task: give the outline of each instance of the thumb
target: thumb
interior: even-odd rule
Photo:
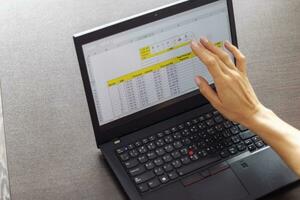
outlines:
[[[198,86],[200,90],[200,92],[213,106],[217,109],[221,106],[221,102],[217,94],[209,85],[206,79],[200,76],[196,76],[195,79],[195,81]]]

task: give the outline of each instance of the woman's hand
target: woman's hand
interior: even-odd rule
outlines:
[[[197,76],[195,80],[201,92],[217,110],[221,112],[224,116],[233,121],[238,122],[246,126],[254,118],[255,114],[265,109],[259,101],[251,85],[247,76],[247,66],[245,56],[234,46],[230,43],[226,41],[224,47],[230,52],[231,52],[236,59],[236,66],[234,63],[228,53],[222,49],[217,47],[210,41],[208,41],[205,37],[198,42],[192,41],[191,46],[194,53],[206,66],[213,78],[217,92],[214,91],[209,85],[205,78]]]
[[[296,159],[300,157],[300,131],[283,121],[270,110],[264,107],[259,101],[247,77],[245,56],[234,46],[228,42],[225,43],[225,48],[231,52],[236,59],[236,66],[233,62],[228,54],[222,49],[217,47],[211,42],[204,38],[199,41],[201,42],[192,42],[191,46],[193,51],[206,66],[211,74],[214,80],[217,92],[216,92],[209,86],[207,81],[202,77],[196,77],[196,82],[200,88],[200,92],[206,97],[215,108],[221,112],[224,116],[233,121],[238,122],[250,129],[258,135],[274,149],[294,172],[300,177],[300,159]]]

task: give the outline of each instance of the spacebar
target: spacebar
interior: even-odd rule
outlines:
[[[177,170],[178,174],[180,175],[184,175],[188,173],[198,169],[204,166],[217,161],[221,159],[221,157],[217,155],[214,157],[210,157],[202,159],[201,159],[190,164],[182,167]]]

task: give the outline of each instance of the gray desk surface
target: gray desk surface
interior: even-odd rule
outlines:
[[[99,152],[96,148],[88,110],[72,40],[72,35],[78,32],[173,1],[174,0],[92,0],[88,1],[70,0],[12,0],[8,1],[0,0],[0,75],[2,82],[8,161],[12,199],[32,200],[39,199],[124,199],[123,194],[100,156]],[[234,4],[236,15],[237,28],[240,47],[248,57],[250,78],[262,102],[276,112],[284,119],[298,128],[300,127],[300,0],[235,0]],[[300,199],[300,186],[297,184],[270,196],[266,199]]]

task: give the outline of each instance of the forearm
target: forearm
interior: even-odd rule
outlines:
[[[287,164],[293,170],[300,176],[300,131],[288,124],[282,120],[275,114],[272,111],[262,107],[262,110],[255,114],[251,120],[245,121],[245,125],[251,130],[261,137],[264,141],[272,147]]]

